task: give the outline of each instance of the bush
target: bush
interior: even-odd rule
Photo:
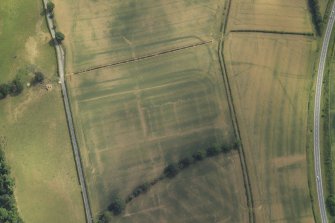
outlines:
[[[174,164],[170,164],[166,167],[165,167],[164,171],[164,175],[167,177],[171,178],[175,177],[178,173],[178,169],[176,165]]]
[[[125,207],[125,202],[120,198],[116,195],[114,195],[112,199],[112,201],[108,208],[108,210],[112,212],[114,215],[118,215],[122,213]]]
[[[205,157],[205,152],[201,150],[198,151],[194,153],[193,153],[192,157],[194,161],[200,161],[204,159]]]
[[[65,35],[64,34],[60,32],[56,32],[55,34],[55,38],[58,43],[60,43],[65,39]]]
[[[34,84],[42,83],[44,80],[44,74],[40,72],[35,72],[35,75],[32,82]]]
[[[23,85],[20,79],[19,78],[15,78],[17,79],[14,79],[10,85],[10,94],[14,96],[21,94],[23,90]]]
[[[47,5],[47,10],[49,13],[53,12],[54,8],[55,8],[55,4],[52,2],[48,2]]]
[[[211,146],[213,147],[209,147],[206,151],[207,156],[210,157],[218,155],[221,151],[219,147],[217,146]]]
[[[150,184],[149,183],[145,183],[141,185],[140,185],[133,190],[132,194],[132,198],[134,198],[138,196],[143,193],[147,192],[150,186]]]
[[[326,204],[330,214],[333,216],[335,216],[335,195],[331,195],[327,198],[326,203]]]
[[[111,221],[112,217],[109,211],[105,211],[99,218],[99,219],[97,223],[109,223]]]
[[[0,87],[0,92],[1,96],[0,94],[0,99],[2,99],[6,97],[10,92],[10,85],[8,84],[1,84]]]
[[[308,4],[310,12],[312,16],[312,20],[316,31],[318,36],[319,36],[323,33],[321,33],[322,29],[322,16],[321,16],[319,4],[317,0],[308,0]]]
[[[188,157],[181,159],[178,163],[178,167],[181,169],[187,168],[191,163],[191,162],[190,158],[186,158]]]
[[[232,146],[227,144],[223,144],[221,147],[221,151],[226,154],[227,153],[228,153],[232,150]]]

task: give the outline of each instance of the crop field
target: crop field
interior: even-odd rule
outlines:
[[[72,223],[85,223],[83,207],[68,134],[60,90],[56,81],[53,91],[47,93],[43,87],[26,88],[20,96],[7,98],[0,101],[0,136],[7,140],[7,145],[5,149],[6,158],[11,169],[12,176],[15,180],[15,195],[20,215],[26,223],[57,223],[61,222]],[[44,73],[47,81],[53,84],[51,80],[56,79],[56,63],[54,49],[49,46],[50,35],[46,27],[45,18],[40,15],[42,6],[41,1],[29,0],[0,0],[0,83],[5,83],[15,77],[18,69],[23,69],[27,66],[34,66]],[[33,76],[24,73],[23,80],[29,80]]]
[[[71,90],[74,112],[77,117],[77,127],[91,201],[94,214],[105,209],[109,204],[112,192],[118,192],[123,198],[137,185],[154,178],[160,174],[167,163],[174,161],[199,149],[208,147],[214,143],[230,142],[234,139],[232,126],[221,75],[218,65],[215,61],[215,52],[209,44],[145,60],[69,77],[68,82]],[[125,216],[115,221],[126,222],[157,222],[157,218],[164,222],[203,222],[213,218],[224,219],[230,217],[242,222],[247,220],[244,187],[237,153],[228,159],[223,157],[219,159],[210,161],[205,165],[193,170],[185,172],[185,177],[175,179],[170,182],[163,182],[156,188],[134,202],[126,211]],[[213,186],[213,191],[201,192]],[[201,202],[193,206],[196,200]],[[179,198],[178,205],[174,200]],[[210,197],[211,202],[207,202]]]
[[[251,33],[231,33],[225,43],[224,53],[228,71],[235,106],[248,166],[253,194],[257,222],[314,222],[307,180],[306,140],[309,88],[312,80],[313,66],[315,46],[312,39],[305,37],[293,35],[282,35]]]
[[[230,14],[229,15],[228,30],[260,30],[269,31],[292,32],[299,32],[304,33],[313,31],[307,3],[306,0],[266,0],[231,0]]]
[[[225,0],[209,0],[205,2],[192,0],[157,0],[135,1],[136,0],[124,1],[120,0],[114,1],[102,0],[98,1],[82,0],[57,0],[56,17],[58,14],[58,22],[67,37],[68,55],[67,71],[71,72],[97,65],[107,64],[134,57],[138,57],[198,42],[211,40],[220,26],[223,9]]]

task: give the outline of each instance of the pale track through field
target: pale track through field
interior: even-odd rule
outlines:
[[[65,69],[64,65],[65,61],[65,55],[63,50],[61,46],[56,42],[55,37],[55,33],[53,20],[50,17],[50,13],[47,13],[47,4],[48,0],[43,0],[44,9],[48,27],[54,42],[56,53],[57,58],[58,70],[63,97],[64,107],[67,119],[69,133],[70,133],[71,142],[75,161],[79,181],[84,205],[84,209],[87,223],[93,223],[93,220],[91,212],[86,185],[83,169],[82,167],[80,153],[76,137],[75,132],[71,110],[66,86],[64,77]]]
[[[69,74],[71,75],[75,75],[85,73],[92,71],[106,68],[115,66],[143,60],[171,53],[187,49],[191,48],[208,44],[214,42],[211,40],[209,41],[203,41],[193,44],[180,47],[173,49],[171,49],[154,53],[149,55],[127,59],[112,63],[103,65],[100,65],[86,69],[80,70]]]

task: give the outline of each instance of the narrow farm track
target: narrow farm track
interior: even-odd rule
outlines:
[[[328,223],[323,190],[320,153],[320,120],[322,88],[323,79],[328,49],[329,44],[332,31],[334,26],[335,18],[335,3],[334,1],[331,11],[330,17],[328,21],[325,35],[323,40],[318,70],[315,96],[314,115],[314,168],[316,177],[317,193],[321,217],[321,223]]]
[[[55,38],[55,30],[52,28],[54,27],[53,20],[49,17],[49,13],[46,13],[46,18],[49,30],[53,39],[54,39],[55,43],[56,54],[57,56],[58,70],[60,78],[62,92],[65,111],[67,117],[68,127],[70,134],[71,141],[75,160],[79,181],[81,188],[81,192],[83,200],[85,213],[86,217],[86,223],[93,223],[91,211],[88,196],[84,175],[81,160],[80,154],[75,133],[72,115],[66,86],[64,78],[64,73],[65,67],[64,69],[65,56],[64,52],[61,46],[56,43]],[[43,0],[45,12],[47,8],[47,4],[48,0]]]
[[[237,139],[240,143],[239,148],[238,147],[240,161],[243,177],[245,191],[248,209],[249,223],[255,223],[256,219],[254,209],[254,202],[251,185],[244,149],[242,140],[240,135],[240,131],[238,121],[236,114],[233,98],[231,91],[230,85],[223,54],[224,40],[224,35],[226,34],[226,30],[230,11],[231,1],[228,2],[228,7],[225,18],[222,24],[221,29],[221,37],[219,42],[218,51],[218,56],[222,74],[223,81],[226,89],[227,99],[234,129],[235,134]]]
[[[75,72],[71,73],[75,75],[77,74],[80,74],[88,72],[95,70],[111,67],[123,64],[125,64],[151,58],[166,54],[171,53],[182,50],[195,47],[200,46],[207,44],[212,43],[212,41],[201,41],[201,42],[193,44],[180,47],[173,49],[162,51],[148,55],[137,57],[132,58],[123,60],[116,62],[108,64],[102,65],[97,66],[85,69]]]

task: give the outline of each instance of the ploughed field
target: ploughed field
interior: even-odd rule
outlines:
[[[57,21],[67,35],[67,81],[71,96],[73,113],[83,161],[91,206],[94,217],[108,208],[113,193],[118,193],[123,199],[137,186],[153,179],[160,175],[166,165],[191,154],[199,149],[204,149],[217,143],[233,143],[235,139],[217,52],[220,29],[226,7],[225,1],[211,0],[206,2],[191,0],[175,1],[171,0],[159,1],[88,1],[84,0],[72,2],[63,0],[56,3],[65,11],[56,11]],[[241,166],[237,151],[229,154],[206,160],[182,172],[174,179],[161,181],[147,192],[129,203],[121,216],[113,217],[113,222],[213,222],[217,221],[248,222],[248,215]],[[150,55],[149,58],[73,75],[73,73],[96,66],[111,64],[132,59]]]

